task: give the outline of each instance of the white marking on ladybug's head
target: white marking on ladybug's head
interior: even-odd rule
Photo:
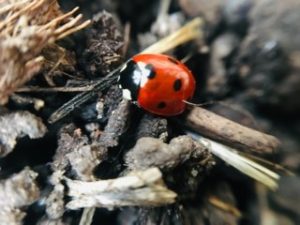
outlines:
[[[129,89],[122,89],[122,94],[124,99],[129,100],[131,101],[132,99],[131,93]]]
[[[146,67],[146,64],[142,62],[139,62],[137,63],[140,71],[140,87],[143,87],[146,83],[148,80],[149,75],[151,74],[151,70],[150,69]]]
[[[140,70],[134,70],[133,73],[132,80],[135,85],[140,86],[140,85],[142,74]]]

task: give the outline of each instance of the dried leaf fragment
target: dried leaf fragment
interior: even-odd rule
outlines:
[[[130,114],[130,102],[126,100],[122,100],[119,104],[117,108],[111,112],[111,115],[106,126],[104,131],[99,140],[101,144],[102,145],[106,147],[113,147],[117,146],[119,141],[119,137],[124,133],[127,127],[128,122]]]

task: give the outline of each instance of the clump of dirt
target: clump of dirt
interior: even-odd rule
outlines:
[[[296,173],[300,172],[299,110],[300,103],[297,99],[300,92],[299,60],[300,44],[298,27],[300,4],[297,0],[225,0],[202,1],[197,0],[151,1],[112,0],[72,1],[27,0],[23,1],[5,1],[0,4],[0,153],[0,224],[80,224],[165,224],[265,224],[271,220],[278,224],[299,224],[300,218],[297,198],[299,194],[299,178],[284,170],[279,164]],[[197,88],[193,102],[202,103],[206,109],[187,110],[186,114],[170,118],[163,118],[144,111],[136,105],[122,98],[122,91],[118,86],[116,69],[134,54],[140,52],[147,46],[170,34],[198,15],[204,22],[201,32],[204,38],[190,41],[168,52],[172,56],[184,61],[193,73],[197,81]],[[195,141],[201,135],[242,151],[240,155],[245,155],[282,174],[277,192],[270,191],[215,157],[204,142]],[[74,97],[79,106],[69,102],[63,110],[53,116],[53,112]],[[273,164],[254,158],[258,155],[278,164]],[[83,14],[78,15],[76,5]],[[52,124],[59,116],[64,117]]]

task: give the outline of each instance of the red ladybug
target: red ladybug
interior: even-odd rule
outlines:
[[[195,90],[195,80],[189,69],[181,62],[169,56],[160,54],[138,54],[128,61],[124,67],[120,70],[119,84],[123,91],[123,96],[124,98],[132,101],[142,108],[154,114],[165,116],[173,116],[182,113],[186,107],[186,101],[192,98]]]

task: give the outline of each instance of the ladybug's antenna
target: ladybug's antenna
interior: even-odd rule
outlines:
[[[221,102],[217,101],[210,101],[202,103],[193,103],[186,100],[183,100],[183,102],[189,105],[197,107],[205,106],[214,104],[219,103]]]

